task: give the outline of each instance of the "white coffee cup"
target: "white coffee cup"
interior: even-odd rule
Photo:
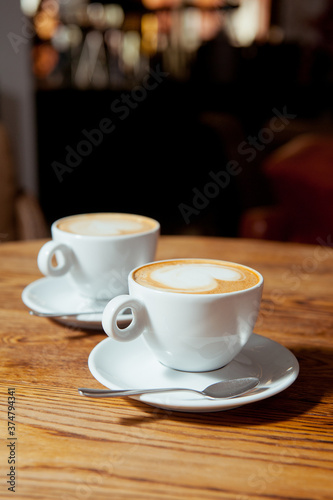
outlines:
[[[111,300],[104,309],[102,323],[104,331],[113,339],[124,342],[133,340],[142,334],[147,344],[160,362],[170,368],[183,371],[200,372],[218,369],[230,362],[241,350],[251,336],[259,311],[263,286],[263,278],[260,273],[248,267],[233,263],[206,259],[174,259],[154,262],[134,269],[129,275],[129,295],[121,295]],[[121,329],[117,324],[117,316],[126,308],[132,308],[133,319],[129,327]],[[224,278],[230,291],[223,291]],[[138,279],[146,273],[148,281]]]
[[[128,274],[135,267],[141,265],[154,259],[160,228],[160,224],[155,220],[141,215],[110,213],[93,213],[65,217],[54,222],[51,227],[52,240],[48,242],[40,249],[37,260],[40,271],[47,276],[56,277],[67,275],[71,283],[81,295],[98,300],[108,300],[117,295],[128,293]],[[57,263],[55,266],[53,259],[55,255]]]

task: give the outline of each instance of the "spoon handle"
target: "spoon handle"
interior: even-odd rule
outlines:
[[[101,311],[87,311],[71,313],[60,312],[58,313],[41,313],[36,311],[30,310],[29,313],[30,315],[48,318],[72,317],[82,315],[102,314],[103,313],[102,309]]]
[[[193,389],[183,388],[161,388],[151,389],[117,390],[106,390],[83,388],[79,388],[78,390],[80,394],[86,396],[95,398],[110,397],[123,397],[137,395],[147,394],[152,393],[156,393],[180,391],[188,391],[197,393],[202,395],[202,392]]]

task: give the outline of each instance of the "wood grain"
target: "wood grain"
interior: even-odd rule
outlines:
[[[100,387],[87,368],[88,353],[106,336],[101,332],[70,328],[51,320],[30,316],[21,299],[22,289],[32,281],[41,277],[36,264],[37,253],[44,241],[0,244],[0,342],[1,348],[0,381],[1,469],[0,498],[42,499],[199,500],[267,500],[292,499],[331,500],[333,496],[333,362],[333,288],[332,284],[333,250],[320,244],[316,246],[248,240],[239,240],[189,236],[185,237],[161,236],[157,258],[202,257],[230,260],[252,266],[263,274],[265,281],[262,305],[255,331],[288,347],[299,358],[300,376],[290,388],[269,399],[225,412],[189,414],[157,409],[133,400],[93,400],[80,396],[77,391],[78,386]],[[7,490],[6,477],[8,470],[7,425],[8,387],[15,387],[16,403],[17,474],[15,494]]]

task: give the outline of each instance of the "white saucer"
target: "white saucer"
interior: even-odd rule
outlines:
[[[153,406],[170,410],[193,412],[210,412],[230,409],[267,398],[281,392],[293,383],[299,374],[299,364],[294,355],[285,347],[269,339],[253,333],[251,338],[237,357],[225,367],[215,371],[200,373],[193,373],[177,371],[166,367],[159,363],[146,345],[143,337],[127,343],[118,342],[107,337],[95,347],[90,354],[88,361],[89,368],[93,376],[102,384],[108,388],[113,389],[168,387],[187,387],[201,390],[213,383],[225,379],[252,376],[258,377],[260,381],[259,385],[244,396],[221,400],[211,400],[196,394],[183,391],[172,393],[141,395],[134,398]]]
[[[22,291],[22,301],[28,308],[39,313],[55,313],[62,312],[70,314],[74,312],[78,312],[76,316],[54,318],[54,320],[72,327],[79,327],[87,329],[102,329],[102,311],[106,305],[108,301],[98,301],[80,296],[73,288],[65,276],[61,277],[45,277],[31,283]],[[119,322],[131,320],[131,314],[124,314],[119,316]],[[81,310],[83,313],[89,311],[101,311],[101,312],[92,314],[80,314]]]

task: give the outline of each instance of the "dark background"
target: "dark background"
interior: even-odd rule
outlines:
[[[320,128],[322,120],[331,120],[332,108],[332,60],[330,47],[323,43],[311,48],[297,43],[256,43],[248,47],[231,47],[223,33],[201,46],[191,66],[188,78],[182,81],[169,74],[155,89],[149,91],[125,119],[111,110],[111,104],[125,95],[130,96],[133,88],[113,90],[76,89],[69,86],[55,89],[40,85],[36,87],[40,203],[49,223],[62,216],[74,213],[97,211],[121,211],[148,215],[160,220],[163,234],[194,233],[228,236],[238,236],[240,216],[250,207],[274,203],[274,196],[261,169],[262,158],[300,132]],[[102,142],[91,150],[72,171],[63,173],[61,183],[57,177],[52,166],[55,161],[64,164],[69,147],[77,150],[79,142],[86,139],[81,131],[96,129],[103,118],[111,119],[116,128],[111,134],[104,134]],[[231,159],[241,165],[241,173],[230,178],[228,186],[200,206],[190,217],[190,223],[186,223],[179,207],[180,203],[192,208],[195,192],[202,192],[210,180],[209,172],[220,172]],[[248,155],[240,154],[239,145],[258,136],[274,114],[274,109],[296,115],[283,131],[274,133],[274,137],[258,147],[256,158],[248,162]],[[161,60],[151,60],[151,67],[164,69]],[[272,12],[272,23],[279,13],[276,7]]]

